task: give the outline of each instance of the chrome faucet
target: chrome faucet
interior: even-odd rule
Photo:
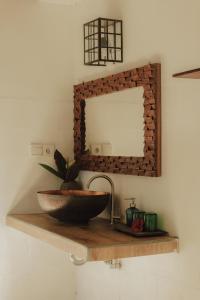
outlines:
[[[109,176],[102,174],[98,174],[100,175],[96,175],[90,178],[87,184],[87,188],[89,189],[90,185],[93,181],[94,180],[98,178],[103,178],[107,180],[110,184],[111,188],[111,204],[110,221],[112,225],[116,220],[116,222],[120,220],[120,217],[119,216],[115,216],[114,212],[116,208],[115,207],[114,190],[114,184],[110,177],[107,177]]]

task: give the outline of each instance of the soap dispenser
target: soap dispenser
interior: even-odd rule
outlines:
[[[130,207],[126,209],[126,223],[129,227],[130,226],[132,225],[133,217],[134,212],[138,211],[137,207],[136,209],[135,198],[133,197],[129,198],[127,198],[124,200],[130,201]]]

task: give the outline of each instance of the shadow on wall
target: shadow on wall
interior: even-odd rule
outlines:
[[[23,176],[25,177],[21,180],[21,185],[18,190],[12,204],[11,205],[8,211],[10,213],[38,213],[42,212],[39,206],[37,199],[37,191],[42,190],[47,190],[51,188],[52,189],[57,189],[59,186],[60,182],[55,182],[55,177],[54,179],[52,175],[46,174],[42,175],[33,177],[31,181],[29,180],[31,172],[32,169],[30,167],[30,172],[27,172],[27,176]],[[40,168],[39,166],[36,167]]]
[[[39,212],[41,211],[37,202],[36,192],[40,190],[53,189],[57,189],[60,185],[62,181],[58,179],[54,176],[41,168],[38,164],[42,162],[50,165],[54,165],[54,159],[43,156],[30,156],[28,147],[30,141],[48,143],[53,142],[63,153],[67,153],[71,157],[72,150],[73,124],[72,104],[68,105],[63,101],[59,102],[53,101],[48,103],[48,112],[46,108],[47,102],[45,101],[39,103],[36,102],[25,105],[22,103],[23,109],[23,115],[26,117],[20,125],[22,129],[15,131],[20,121],[18,118],[18,113],[16,112],[17,117],[13,124],[13,128],[10,134],[9,141],[12,140],[12,136],[19,136],[19,132],[21,137],[17,140],[10,145],[8,144],[4,150],[6,154],[6,159],[10,159],[14,163],[10,163],[8,169],[5,174],[5,183],[9,182],[10,188],[8,193],[6,185],[2,191],[2,198],[7,197],[7,206],[4,215],[8,212]],[[17,110],[22,109],[18,104]],[[10,176],[6,174],[12,174],[12,178]],[[11,150],[8,151],[8,145]],[[16,152],[12,152],[14,148]]]
[[[126,62],[125,60],[123,64],[117,63],[118,64],[114,64],[108,63],[107,67],[102,69],[104,70],[102,71],[98,66],[98,74],[97,76],[97,72],[95,72],[95,75],[90,73],[90,75],[78,78],[78,82],[75,84],[78,84],[82,82],[90,81],[95,79],[104,77],[117,73],[140,67],[146,65],[150,63],[162,63],[161,55],[157,54],[158,55],[152,55],[154,56],[147,58],[149,59],[145,58],[139,60],[127,63]],[[126,56],[126,52],[124,48],[124,57]]]

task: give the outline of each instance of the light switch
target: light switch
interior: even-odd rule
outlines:
[[[35,156],[33,155],[39,156],[43,155],[43,145],[39,143],[31,143],[31,148],[30,146],[31,150],[31,155]]]

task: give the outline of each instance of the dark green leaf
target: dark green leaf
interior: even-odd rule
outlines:
[[[40,163],[39,165],[41,166],[48,171],[54,175],[64,180],[66,178],[62,176],[62,174],[51,167],[45,164]]]
[[[60,174],[65,178],[67,169],[66,166],[67,162],[61,153],[56,149],[54,153],[54,157],[57,168]]]
[[[67,170],[65,178],[66,181],[74,181],[77,177],[79,173],[80,169],[79,164],[80,163],[74,162]]]

